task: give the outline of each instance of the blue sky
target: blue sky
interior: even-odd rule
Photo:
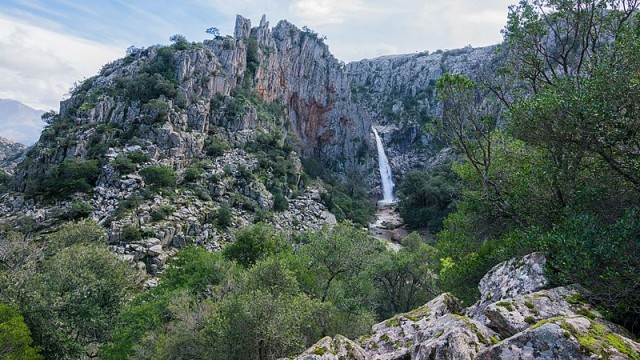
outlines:
[[[167,42],[172,34],[182,34],[194,42],[206,38],[205,28],[217,26],[223,35],[232,34],[236,14],[240,14],[257,23],[263,13],[274,27],[280,19],[286,19],[301,27],[305,25],[326,36],[330,49],[336,57],[347,62],[381,55],[456,48],[468,45],[481,46],[497,43],[501,40],[500,32],[506,20],[507,8],[514,0],[253,0],[185,0],[181,1],[153,0],[0,0],[0,98],[16,99],[39,109],[56,109],[73,83],[96,74],[102,65],[124,55],[125,49],[131,45],[140,47]]]

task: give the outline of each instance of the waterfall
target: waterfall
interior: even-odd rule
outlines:
[[[377,149],[378,155],[379,169],[381,177],[383,197],[382,203],[391,203],[394,201],[393,192],[394,184],[393,182],[391,169],[386,155],[384,149],[381,139],[378,133],[373,126],[372,129],[376,139]]]

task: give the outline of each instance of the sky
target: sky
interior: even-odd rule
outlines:
[[[156,44],[168,44],[170,35],[181,34],[191,41],[201,41],[209,36],[205,31],[208,27],[217,27],[222,35],[233,34],[236,13],[250,18],[256,26],[264,13],[273,28],[280,19],[286,19],[299,27],[306,26],[327,37],[326,43],[337,58],[346,62],[384,55],[459,48],[469,45],[477,47],[501,42],[500,31],[506,22],[508,6],[517,0],[247,0],[4,0],[0,0],[0,98],[15,99],[35,108],[45,110],[57,109],[75,82],[96,75],[104,64],[123,56],[128,46],[144,47]]]

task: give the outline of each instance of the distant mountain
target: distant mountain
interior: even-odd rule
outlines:
[[[13,141],[29,145],[34,144],[38,139],[44,124],[41,119],[41,115],[45,112],[30,107],[18,101],[9,99],[0,99],[0,136],[13,140]]]
[[[19,161],[21,161],[23,157],[25,151],[27,147],[25,145],[0,137],[0,169],[11,173]]]

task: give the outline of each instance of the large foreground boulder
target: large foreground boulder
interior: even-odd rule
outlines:
[[[478,360],[489,360],[502,359],[506,360],[545,359],[553,360],[598,359],[640,359],[640,344],[613,332],[608,327],[583,316],[571,316],[567,317],[558,317],[544,320],[532,326],[528,329],[493,346],[483,351],[474,358]]]
[[[520,258],[514,258],[499,264],[492,268],[481,280],[478,287],[480,295],[480,300],[475,304],[464,311],[467,315],[481,322],[485,322],[484,312],[485,308],[491,304],[498,302],[504,299],[508,299],[542,290],[548,284],[548,280],[544,275],[544,267],[546,259],[543,253],[537,252]]]
[[[625,359],[640,360],[640,346],[625,329],[606,320],[588,301],[588,292],[578,285],[544,289],[548,282],[543,273],[545,258],[542,253],[534,253],[521,258],[515,258],[494,267],[482,280],[479,287],[483,298],[473,306],[462,311],[459,300],[447,293],[440,295],[426,304],[408,313],[400,314],[373,326],[371,335],[362,337],[358,345],[340,336],[324,339],[305,352],[298,360],[345,359],[394,360],[469,359],[485,360],[494,359]]]

